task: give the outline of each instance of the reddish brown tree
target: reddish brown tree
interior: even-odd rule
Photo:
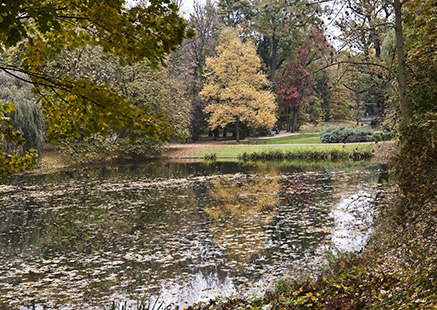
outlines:
[[[280,70],[280,76],[275,85],[275,93],[279,101],[279,105],[283,110],[287,116],[287,130],[294,132],[298,131],[298,119],[299,111],[305,101],[314,90],[313,87],[315,82],[309,68],[312,64],[321,59],[323,55],[330,47],[322,30],[316,28],[310,29],[310,34],[308,42],[302,45],[298,48],[298,55],[295,61],[289,62],[285,65],[284,69]]]
[[[284,70],[282,70],[282,78],[276,85],[275,90],[279,103],[280,108],[284,110],[287,116],[287,131],[297,132],[298,128],[298,114],[303,102],[304,98],[312,92],[312,79],[307,67],[298,62],[291,62],[286,65]],[[292,114],[292,121],[289,119]]]

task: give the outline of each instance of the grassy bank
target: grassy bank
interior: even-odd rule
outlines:
[[[253,139],[248,141],[242,142],[245,144],[259,144],[263,143],[274,144],[308,144],[321,143],[320,138],[320,134],[300,134],[296,135],[292,135],[283,137],[276,138],[262,139]]]
[[[244,145],[219,148],[212,150],[199,152],[190,156],[192,158],[202,158],[209,159],[228,158],[251,159],[314,159],[318,160],[325,159],[343,159],[362,158],[360,159],[370,158],[373,150],[374,145],[370,143],[363,143],[361,144],[331,145],[326,145],[322,144],[318,145]]]
[[[238,159],[247,160],[275,160],[279,159],[304,160],[351,160],[360,160],[369,159],[372,157],[372,153],[370,149],[335,149],[337,148],[329,149],[316,149],[308,150],[310,149],[305,150],[293,149],[284,151],[278,150],[264,150],[260,152],[244,153]]]

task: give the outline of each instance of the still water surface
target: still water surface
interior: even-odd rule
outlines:
[[[385,191],[385,171],[381,166],[367,163],[342,164],[336,163],[300,164],[285,162],[247,163],[236,162],[192,163],[171,163],[156,162],[147,164],[100,168],[35,176],[20,176],[0,185],[0,303],[14,305],[20,308],[91,309],[102,309],[116,302],[135,302],[143,298],[159,300],[181,306],[210,299],[219,295],[260,294],[277,280],[285,276],[292,277],[317,267],[321,262],[324,251],[332,245],[341,250],[358,251],[365,245],[373,219],[375,202]]]

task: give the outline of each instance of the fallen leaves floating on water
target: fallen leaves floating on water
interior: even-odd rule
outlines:
[[[284,274],[319,264],[324,250],[330,241],[335,241],[336,232],[343,231],[342,244],[364,244],[371,221],[371,201],[381,189],[376,185],[381,171],[361,169],[281,172],[271,169],[258,171],[255,165],[247,171],[234,173],[212,171],[201,176],[193,172],[183,175],[177,173],[163,177],[159,166],[155,176],[151,172],[140,174],[118,172],[109,174],[89,173],[23,177],[17,185],[0,186],[0,217],[2,228],[0,232],[0,300],[8,302],[20,301],[29,302],[35,299],[49,307],[59,304],[70,305],[87,303],[87,310],[110,304],[114,300],[138,300],[145,296],[167,295],[169,300],[197,301],[224,294],[236,294],[239,287],[248,294],[261,291]],[[192,294],[200,288],[202,295]],[[359,196],[365,198],[352,204]]]

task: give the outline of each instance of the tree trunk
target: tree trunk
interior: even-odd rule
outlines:
[[[381,44],[379,40],[380,39],[375,39],[374,42],[375,53],[375,57],[379,59],[381,58]]]
[[[279,40],[275,35],[275,33],[274,31],[272,38],[272,52],[271,71],[271,79],[272,87],[274,87],[275,77],[276,70],[277,64],[277,51]]]
[[[402,118],[406,118],[409,114],[410,104],[407,96],[406,75],[406,67],[404,49],[403,35],[402,22],[401,4],[400,0],[394,0],[395,22],[396,45],[398,61],[398,83],[400,99],[400,109]]]
[[[376,99],[376,105],[377,113],[376,124],[377,128],[380,127],[381,124],[383,124],[384,117],[385,111],[384,107],[385,105],[385,97],[381,95],[378,95]]]
[[[292,130],[290,131],[294,132],[297,132],[298,130],[298,109],[297,107],[293,107],[293,119]]]
[[[198,96],[199,91],[198,90],[198,83],[200,66],[201,65],[197,64],[194,69],[193,74],[192,96],[191,107],[191,137],[193,141],[198,141],[200,137],[199,119],[197,119],[197,116],[202,115],[202,111],[200,105],[200,99]]]
[[[239,119],[237,116],[236,123],[236,142],[239,143],[240,141],[239,125]]]
[[[286,118],[287,124],[287,131],[289,131],[290,133],[291,129],[291,117],[290,119],[291,111],[291,107],[287,107],[286,110],[287,120]]]

